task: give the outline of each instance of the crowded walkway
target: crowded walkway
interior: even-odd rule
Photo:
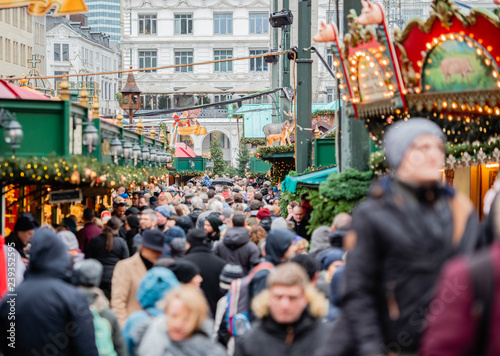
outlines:
[[[229,185],[214,185],[208,177],[179,186],[150,185],[139,192],[120,187],[113,192],[113,209],[98,211],[89,207],[83,213],[83,224],[74,216],[66,216],[58,226],[41,226],[31,213],[20,213],[12,233],[5,238],[4,253],[8,274],[2,277],[4,297],[0,304],[0,351],[5,355],[141,355],[242,355],[500,355],[500,347],[494,335],[500,324],[497,282],[500,269],[500,249],[496,238],[500,237],[500,199],[493,197],[485,223],[481,223],[469,199],[441,182],[444,159],[444,137],[440,128],[428,120],[415,119],[389,129],[383,143],[391,173],[374,181],[369,196],[350,213],[337,214],[329,226],[320,226],[310,232],[309,219],[314,208],[307,199],[289,202],[285,212],[280,209],[281,186],[268,182],[228,176]]]

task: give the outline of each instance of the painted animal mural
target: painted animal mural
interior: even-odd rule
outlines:
[[[476,71],[472,67],[470,61],[464,58],[446,58],[441,61],[440,66],[445,82],[449,81],[453,84],[453,75],[457,74],[461,75],[463,83],[466,79],[469,83],[468,73],[473,73]]]

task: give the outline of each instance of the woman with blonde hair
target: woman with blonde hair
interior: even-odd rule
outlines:
[[[224,348],[219,344],[213,341],[210,337],[213,328],[211,324],[208,320],[209,309],[205,297],[199,288],[189,285],[184,285],[168,293],[164,300],[164,305],[165,314],[155,318],[147,330],[139,346],[137,355],[142,356],[203,356],[207,355],[216,356],[226,356],[227,354]]]
[[[256,226],[252,226],[249,230],[250,234],[250,241],[258,245],[260,241],[266,238],[267,234],[264,228],[259,225],[254,225]]]

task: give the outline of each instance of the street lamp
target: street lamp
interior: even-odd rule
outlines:
[[[142,157],[143,163],[147,163],[145,162],[149,161],[150,155],[149,150],[145,145],[142,149]]]
[[[141,155],[141,149],[140,147],[137,143],[133,145],[132,152],[134,162],[134,166],[136,166],[139,159],[140,159]]]
[[[150,153],[150,158],[149,156],[150,161],[154,166],[155,162],[156,164],[157,152],[155,148],[151,148]]]
[[[122,157],[123,149],[122,145],[120,141],[117,137],[116,137],[111,141],[110,146],[110,152],[112,157],[115,164],[118,164],[118,159],[121,155]]]
[[[12,149],[14,155],[16,149],[20,148],[21,141],[23,140],[23,132],[22,127],[16,119],[15,115],[6,110],[2,109],[0,111],[0,127],[4,127],[4,139],[7,145]]]
[[[97,145],[99,138],[98,132],[94,125],[92,123],[88,123],[86,127],[83,132],[83,145],[86,146],[89,154],[92,154],[92,152],[97,146]]]
[[[128,141],[126,141],[123,145],[123,156],[124,160],[127,160],[131,158],[132,156],[132,144]]]

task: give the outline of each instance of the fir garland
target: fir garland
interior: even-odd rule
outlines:
[[[295,152],[295,145],[285,145],[283,146],[259,147],[256,152],[257,157],[263,160],[267,161],[271,161],[274,155],[278,154],[293,153]]]
[[[4,157],[0,158],[0,176],[2,180],[2,185],[16,184],[23,185],[33,185],[37,184],[61,186],[99,186],[111,188],[122,185],[126,185],[141,184],[145,182],[161,182],[166,181],[168,171],[164,168],[143,168],[119,166],[114,166],[98,162],[95,158],[91,158],[83,156],[72,156],[67,160],[63,157],[57,157],[53,156],[45,157],[17,157],[13,156],[8,158]]]
[[[318,110],[311,114],[313,118],[320,116],[322,116],[335,115],[336,111],[334,110]]]
[[[248,138],[242,137],[240,141],[243,144],[250,144],[254,146],[266,145],[266,139],[264,138]]]

